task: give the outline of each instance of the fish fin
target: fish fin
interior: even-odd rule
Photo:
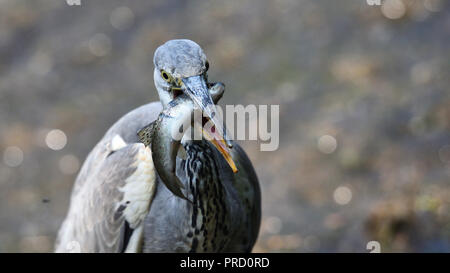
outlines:
[[[146,147],[149,146],[150,146],[152,132],[154,128],[155,122],[152,122],[138,131],[137,134],[137,135],[139,139]]]

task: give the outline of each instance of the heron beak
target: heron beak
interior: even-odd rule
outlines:
[[[223,124],[216,115],[216,107],[207,86],[207,83],[202,75],[198,75],[182,79],[184,86],[184,91],[191,99],[202,111],[204,116],[211,122],[213,126],[209,132],[202,127],[203,134],[207,140],[211,142],[219,151],[235,173],[237,172],[236,166],[231,156],[230,149],[232,148],[232,144],[231,140],[228,136],[226,129],[222,124]]]

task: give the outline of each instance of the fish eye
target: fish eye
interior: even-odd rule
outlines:
[[[172,78],[170,74],[163,70],[161,70],[161,76],[165,81],[170,83],[171,81],[172,83]]]

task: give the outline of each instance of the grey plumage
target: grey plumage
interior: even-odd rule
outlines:
[[[184,39],[182,40],[172,40],[159,47],[154,54],[154,61],[155,67],[168,71],[175,77],[182,78],[199,75],[206,69],[206,56],[198,45],[194,42],[189,40]]]
[[[69,211],[59,231],[56,243],[56,252],[68,252],[73,245],[79,245],[82,252],[121,252],[126,248],[125,241],[127,224],[117,204],[123,199],[123,193],[118,190],[125,185],[125,180],[137,169],[134,165],[138,151],[144,148],[144,144],[140,143],[135,132],[140,128],[155,120],[162,108],[160,103],[150,103],[132,111],[116,122],[88,155],[73,186]],[[111,150],[111,143],[115,135],[120,135],[128,145],[116,151]]]
[[[224,88],[223,83],[214,85],[206,82],[206,57],[198,45],[188,40],[174,40],[163,45],[156,51],[154,60],[155,66],[154,78],[161,102],[147,104],[131,111],[114,124],[87,157],[74,184],[69,211],[59,232],[56,244],[56,252],[69,252],[75,244],[83,252],[250,252],[256,240],[260,224],[261,206],[259,183],[252,165],[242,148],[236,143],[230,143],[233,147],[230,151],[231,157],[240,172],[234,173],[227,161],[211,142],[205,140],[187,141],[182,142],[185,155],[176,156],[176,175],[182,184],[184,193],[193,203],[176,196],[167,186],[167,181],[161,175],[166,167],[154,163],[162,157],[152,157],[153,147],[149,147],[140,142],[138,132],[156,120],[161,113],[173,106],[172,102],[176,97],[172,83],[161,76],[161,70],[167,69],[178,83],[183,78],[198,81],[205,81],[197,91],[196,99],[209,97],[209,101],[195,107],[207,108],[214,111],[214,105],[222,96]],[[183,93],[188,94],[189,85],[181,85]],[[176,113],[185,115],[184,110]],[[159,154],[168,149],[163,147]],[[207,86],[214,86],[207,91]],[[218,121],[212,120],[216,126]]]

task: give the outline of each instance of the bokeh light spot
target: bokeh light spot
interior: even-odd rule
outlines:
[[[60,171],[64,174],[70,175],[75,173],[78,171],[80,164],[79,159],[75,156],[71,154],[67,154],[69,155],[64,155],[59,161],[59,167]]]
[[[21,165],[23,161],[23,156],[24,158],[23,152],[19,147],[15,146],[11,146],[6,148],[3,154],[3,160],[6,165],[10,167],[17,167]]]
[[[288,249],[294,250],[300,247],[302,242],[302,238],[298,235],[296,234],[292,234],[290,235],[286,235],[285,238],[285,247]]]
[[[402,17],[403,17],[406,12],[406,8],[404,3],[400,0],[386,0],[381,7],[382,14],[387,18],[390,19],[398,19]]]
[[[425,0],[424,2],[424,6],[428,11],[435,12],[439,12],[442,8],[443,5],[442,0]]]
[[[279,235],[274,235],[270,237],[269,237],[267,241],[269,248],[276,250],[282,249],[284,245],[283,237]]]
[[[324,220],[324,225],[327,229],[334,230],[342,227],[345,223],[343,218],[340,214],[336,213],[332,213],[332,214],[327,215]]]
[[[351,200],[352,198],[352,193],[351,189],[345,186],[339,186],[334,192],[333,196],[336,203],[340,205],[344,205],[348,204]]]
[[[329,154],[333,153],[336,149],[337,147],[337,143],[336,139],[332,136],[328,135],[324,135],[320,137],[318,141],[318,148],[321,152],[325,154]]]
[[[282,223],[280,219],[280,218],[273,216],[274,217],[269,217],[265,219],[264,224],[265,230],[267,233],[276,234],[280,233],[282,227]]]
[[[118,7],[111,12],[110,17],[110,22],[113,27],[119,30],[124,30],[128,28],[133,24],[134,20],[134,14],[132,10],[130,8],[126,7]]]
[[[66,134],[62,131],[58,129],[55,129],[48,132],[45,139],[46,144],[50,149],[55,150],[60,150],[64,148],[67,143],[67,139]]]
[[[108,55],[111,50],[112,46],[112,42],[108,36],[102,33],[99,33],[95,35],[89,40],[88,46],[90,51],[94,56],[101,57]]]

